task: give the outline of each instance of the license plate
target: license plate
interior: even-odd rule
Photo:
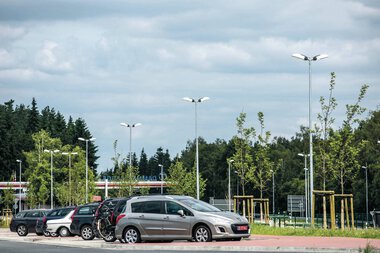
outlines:
[[[248,226],[244,225],[246,226],[237,226],[237,230],[239,231],[243,231],[248,230]]]

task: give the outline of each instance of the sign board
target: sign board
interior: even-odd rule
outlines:
[[[97,201],[101,201],[102,200],[101,196],[95,195],[93,196],[92,197],[92,201],[97,202]]]
[[[306,205],[305,196],[303,195],[288,195],[287,198],[287,211],[291,213],[296,212],[302,213],[305,212]]]

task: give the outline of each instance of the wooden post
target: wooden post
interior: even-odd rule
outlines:
[[[354,222],[354,215],[353,200],[353,196],[352,194],[350,198],[351,204],[351,212],[352,224],[352,228],[355,229]]]
[[[234,202],[233,207],[234,213],[237,213],[237,209],[236,211],[237,205],[237,199],[235,195],[234,197]]]
[[[253,225],[254,223],[254,218],[255,214],[254,207],[254,202],[253,195],[251,199],[250,198],[251,206],[252,220],[251,221]]]
[[[335,229],[335,199],[334,195],[330,195],[330,207],[331,223],[331,229]]]
[[[350,218],[348,210],[348,204],[347,197],[344,197],[344,201],[345,209],[346,218],[347,228],[350,229]]]

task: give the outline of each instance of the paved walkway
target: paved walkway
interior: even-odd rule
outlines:
[[[254,235],[249,238],[238,242],[230,241],[221,241],[205,243],[199,243],[180,241],[169,243],[143,243],[131,245],[129,244],[123,244],[117,241],[113,243],[107,243],[102,240],[98,239],[91,241],[85,241],[78,237],[65,237],[67,238],[38,236],[34,234],[30,234],[25,237],[19,237],[16,233],[12,233],[7,229],[0,229],[0,240],[6,240],[55,245],[95,248],[103,248],[119,250],[192,250],[211,250],[244,252],[265,251],[270,251],[315,252],[359,252],[359,249],[364,249],[369,244],[380,252],[380,239],[345,238],[341,237],[311,237],[289,236],[280,236]]]

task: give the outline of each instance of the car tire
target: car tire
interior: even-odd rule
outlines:
[[[84,225],[81,229],[81,236],[83,240],[93,240],[95,236],[95,235],[91,226],[89,225]]]
[[[68,228],[66,227],[61,227],[58,232],[59,236],[63,237],[67,237],[71,235],[71,234]]]
[[[41,233],[36,233],[37,236],[43,236],[45,234]]]
[[[17,226],[17,230],[16,230],[18,235],[21,236],[26,236],[28,234],[28,230],[26,226],[27,225],[21,224]]]
[[[123,236],[123,238],[125,242],[130,244],[139,243],[141,242],[141,238],[140,233],[136,228],[132,227],[129,227],[125,229]]]
[[[212,241],[212,237],[210,229],[207,226],[203,225],[198,225],[194,231],[194,235],[193,235],[195,243],[196,242],[208,242]]]

